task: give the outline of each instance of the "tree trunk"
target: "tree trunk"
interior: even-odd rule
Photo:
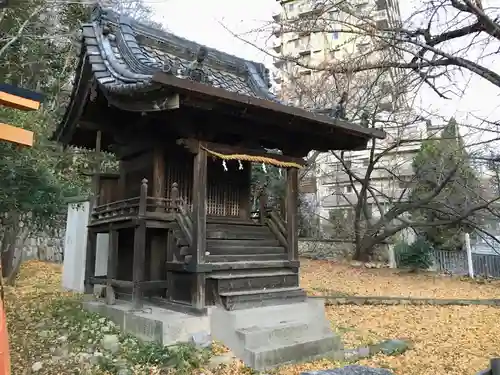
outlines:
[[[2,242],[1,251],[2,275],[3,277],[7,277],[12,271],[13,262],[15,253],[15,240],[16,242],[15,234],[15,230],[10,225],[3,230],[5,230]]]
[[[355,251],[353,257],[353,259],[358,261],[362,261],[363,255],[363,250],[361,244],[362,246],[361,236],[358,230],[359,228],[359,224],[355,223],[359,220],[356,219],[354,225],[354,232],[355,237],[354,239]]]
[[[358,242],[360,243],[356,243],[355,253],[353,259],[359,261],[364,262],[368,262],[370,259],[371,253],[370,249],[363,246],[363,241]]]
[[[356,237],[356,248],[355,253],[354,260],[365,262],[368,262],[373,255],[373,251],[374,247],[378,242],[374,242],[373,237],[371,237],[370,232],[365,229],[362,237],[360,234],[358,239]]]
[[[4,234],[1,246],[1,253],[2,275],[6,280],[6,285],[13,285],[15,281],[16,277],[19,272],[23,257],[22,250],[29,233],[27,226],[21,227],[19,214],[14,213],[9,215],[9,224],[4,227]]]
[[[18,252],[17,258],[16,255],[12,263],[12,268],[10,273],[6,276],[5,285],[13,286],[18,275],[20,270],[23,258],[23,255],[22,246]]]

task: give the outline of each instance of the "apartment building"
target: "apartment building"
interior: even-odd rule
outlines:
[[[400,22],[400,15],[397,0],[358,0],[352,1],[330,0],[281,0],[281,11],[274,15],[275,22],[271,50],[276,57],[274,63],[275,68],[274,77],[277,85],[276,90],[282,99],[296,105],[308,107],[317,107],[339,99],[323,97],[319,104],[314,98],[296,95],[302,85],[320,86],[314,91],[321,92],[328,91],[328,84],[333,85],[324,69],[332,64],[350,62],[354,63],[358,60],[368,61],[383,58],[396,58],[393,50],[389,53],[381,38],[372,38],[368,32],[360,32],[359,27],[364,27],[375,26],[379,29],[397,26]],[[392,69],[377,83],[381,91],[386,93],[388,104],[398,99],[394,90],[398,77],[398,71]],[[358,91],[350,81],[350,91]]]
[[[337,64],[345,64],[384,59],[398,59],[394,52],[384,47],[381,40],[356,31],[357,26],[374,25],[380,30],[400,25],[401,17],[397,0],[357,0],[351,1],[329,0],[281,0],[281,11],[274,15],[275,24],[271,49],[276,57],[274,62],[276,90],[281,99],[293,105],[314,108],[332,107],[339,99],[338,76],[335,83],[322,68]],[[352,184],[341,163],[331,154],[321,154],[316,159],[316,167],[303,182],[308,201],[321,219],[321,227],[328,228],[334,217],[347,222],[353,214],[352,207],[357,201],[354,189],[361,187]],[[377,201],[389,206],[394,199],[405,199],[407,185],[402,181],[411,180],[413,158],[420,147],[420,141],[434,131],[431,124],[423,120],[405,127],[384,128],[388,134],[387,143],[403,137],[416,140],[396,148],[383,157],[371,175],[371,186],[379,192]],[[351,106],[348,110],[348,118],[359,118],[359,109],[366,109],[372,104],[380,108],[382,120],[397,107],[405,106],[405,97],[399,89],[403,71],[393,69],[382,73],[373,72],[358,76],[357,81],[351,80],[347,85]],[[345,158],[350,168],[358,175],[364,175],[368,166],[369,151],[353,152]],[[375,217],[378,213],[371,198],[369,210]],[[316,189],[312,190],[309,181],[314,181]],[[383,149],[385,144],[378,144],[377,149]],[[366,87],[372,91],[367,96]]]
[[[420,120],[400,128],[385,128],[388,135],[385,141],[377,145],[374,154],[376,156],[384,153],[369,176],[370,186],[375,193],[375,197],[369,196],[367,203],[367,211],[370,218],[375,219],[388,209],[396,202],[403,202],[407,199],[410,192],[414,173],[412,165],[414,157],[420,149],[422,140],[440,136],[442,127],[433,126],[429,121]],[[343,221],[347,226],[353,221],[355,205],[358,201],[356,191],[360,192],[361,184],[352,180],[341,162],[332,154],[322,154],[317,160],[315,173],[317,182],[316,203],[316,213],[320,218],[322,230],[327,234],[336,222]],[[350,172],[363,179],[370,164],[370,150],[363,150],[344,155],[344,160]],[[403,138],[405,143],[391,149],[390,145]]]

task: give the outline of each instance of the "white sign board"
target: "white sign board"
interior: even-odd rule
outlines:
[[[67,290],[79,292],[84,292],[85,261],[87,238],[87,228],[89,216],[89,202],[80,202],[78,203],[69,203],[68,209],[64,248],[64,258],[62,280],[62,287]]]

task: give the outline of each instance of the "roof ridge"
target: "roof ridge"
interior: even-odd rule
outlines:
[[[178,47],[185,48],[192,52],[194,57],[197,51],[201,47],[205,47],[208,52],[207,60],[214,60],[218,63],[224,65],[231,65],[236,69],[247,69],[248,64],[254,65],[257,72],[268,85],[270,82],[268,75],[269,71],[264,64],[243,58],[234,55],[180,36],[174,33],[157,29],[140,22],[133,18],[128,16],[124,16],[115,11],[111,8],[105,8],[97,4],[93,9],[92,16],[93,21],[98,21],[105,20],[113,23],[120,27],[127,24],[135,31],[147,37],[155,39],[159,42],[168,43]]]

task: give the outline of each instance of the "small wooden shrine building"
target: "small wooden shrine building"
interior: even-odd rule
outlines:
[[[368,140],[374,137],[383,138],[385,133],[280,103],[270,91],[269,71],[261,64],[245,60],[144,25],[97,6],[90,22],[82,26],[80,58],[70,102],[62,122],[53,137],[62,144],[113,152],[121,162],[118,174],[95,174],[95,196],[88,231],[85,283],[88,293],[95,284],[105,285],[108,296],[133,300],[137,307],[146,301],[186,312],[203,313],[207,305],[220,304],[229,309],[303,301],[306,295],[299,287],[298,270],[297,207],[298,169],[305,164],[304,157],[312,150],[357,150],[365,148]],[[260,216],[257,221],[250,211],[251,162],[266,163],[283,168],[286,172],[286,214],[283,218],[261,199]],[[95,277],[96,239],[97,233],[109,233],[108,276]],[[281,154],[268,153],[268,149],[281,149]]]

